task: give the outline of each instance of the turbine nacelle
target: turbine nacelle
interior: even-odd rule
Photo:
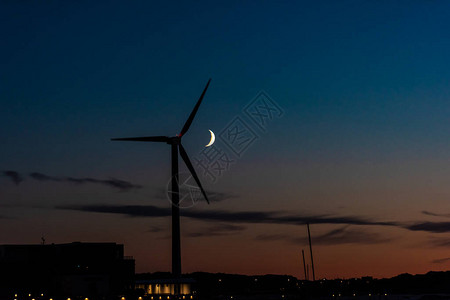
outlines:
[[[173,137],[169,137],[166,143],[172,145],[177,145],[181,144],[181,136],[177,135]]]

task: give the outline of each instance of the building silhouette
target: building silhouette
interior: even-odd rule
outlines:
[[[44,297],[48,299],[53,298],[66,298],[110,299],[125,294],[134,288],[134,282],[135,262],[133,258],[124,256],[124,246],[116,243],[88,243],[74,242],[67,244],[32,245],[0,245],[0,299],[26,298],[30,295],[39,298]]]

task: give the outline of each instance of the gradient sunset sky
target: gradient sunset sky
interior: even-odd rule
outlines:
[[[48,243],[65,243],[75,241],[124,243],[126,255],[135,256],[137,272],[170,271],[170,204],[165,192],[170,178],[170,148],[167,144],[111,142],[109,138],[178,134],[210,76],[212,80],[199,112],[183,141],[192,161],[202,160],[210,129],[217,135],[216,149],[232,161],[213,182],[200,166],[195,167],[213,201],[209,206],[203,200],[181,210],[182,270],[252,274],[290,274],[302,279],[301,250],[308,254],[306,222],[310,222],[317,278],[344,278],[367,275],[377,277],[450,269],[450,18],[450,3],[446,1],[200,1],[193,2],[120,1],[1,1],[0,6],[0,142],[0,244],[39,244],[43,235]],[[248,130],[243,149],[235,149],[224,140],[237,123]],[[263,117],[259,119],[250,113],[258,106]],[[276,110],[268,111],[261,106],[264,101]]]

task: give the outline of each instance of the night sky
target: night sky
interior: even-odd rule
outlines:
[[[136,258],[136,272],[169,271],[171,266],[170,211],[167,189],[170,178],[170,147],[162,143],[111,142],[109,138],[178,134],[210,77],[212,80],[201,107],[183,142],[211,199],[210,206],[189,189],[184,190],[195,201],[181,210],[183,272],[201,271],[252,274],[291,274],[302,279],[301,249],[308,250],[305,222],[310,222],[317,278],[337,278],[370,275],[376,277],[450,269],[450,84],[450,3],[446,1],[296,1],[288,2],[250,1],[142,2],[89,1],[2,1],[0,5],[0,244],[39,244],[43,235],[47,243],[86,242],[123,242],[126,254]],[[209,128],[218,137],[213,148],[204,148],[210,139]],[[243,136],[231,135],[235,130],[245,131]],[[180,160],[180,171],[187,170]]]

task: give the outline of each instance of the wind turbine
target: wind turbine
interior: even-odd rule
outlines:
[[[209,79],[201,95],[183,127],[180,133],[172,137],[164,136],[135,137],[127,138],[113,138],[112,141],[127,141],[150,142],[163,142],[171,145],[172,180],[172,189],[171,193],[172,197],[172,273],[173,277],[179,279],[181,276],[181,253],[180,230],[179,196],[179,182],[178,159],[178,151],[201,191],[201,192],[209,205],[209,201],[193,166],[184,148],[181,143],[181,139],[187,132],[196,114],[210,83],[211,79]]]

